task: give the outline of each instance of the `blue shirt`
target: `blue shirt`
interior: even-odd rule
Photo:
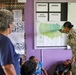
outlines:
[[[0,35],[0,75],[5,75],[4,70],[3,72],[2,66],[12,64],[14,65],[17,75],[20,75],[20,71],[19,60],[19,56],[20,58],[19,54],[16,53],[13,45],[9,38],[1,34]]]
[[[37,75],[38,74],[42,74],[42,62],[39,62],[37,66],[39,67],[37,68],[34,74]]]

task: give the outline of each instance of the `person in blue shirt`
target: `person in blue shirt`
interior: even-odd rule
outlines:
[[[48,75],[46,70],[44,68],[42,62],[38,61],[38,60],[35,56],[31,56],[30,58],[29,56],[29,60],[35,61],[37,64],[36,70],[34,74],[34,75],[38,75],[42,74],[43,71],[44,75]]]
[[[20,55],[15,52],[14,46],[8,37],[8,35],[12,32],[13,22],[13,16],[12,12],[11,12],[8,10],[4,9],[0,9],[0,75],[20,75],[20,68],[19,63],[20,65],[19,60]]]

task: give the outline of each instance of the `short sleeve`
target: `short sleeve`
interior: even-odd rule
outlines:
[[[42,68],[43,67],[43,63],[41,62],[39,62],[39,64]]]
[[[1,66],[8,65],[9,64],[13,64],[14,63],[13,54],[13,49],[14,49],[12,44],[10,40],[7,39],[6,41],[3,41],[1,45],[0,46],[1,46],[0,49],[0,60]]]

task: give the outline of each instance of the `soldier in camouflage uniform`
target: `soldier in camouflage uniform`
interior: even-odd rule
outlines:
[[[76,30],[74,28],[73,30],[73,25],[69,22],[65,22],[63,26],[63,30],[59,30],[62,32],[67,33],[68,37],[67,35],[67,45],[69,45],[71,47],[72,51],[72,58],[73,56],[72,60],[73,58],[72,67],[72,75],[76,75],[76,59],[75,61],[76,57]]]
[[[71,47],[72,50],[72,53],[73,59],[76,58],[76,30],[73,29],[73,28],[69,31],[68,36],[67,44]],[[72,66],[73,68],[72,69],[73,75],[76,75],[76,61],[72,63],[74,64]]]

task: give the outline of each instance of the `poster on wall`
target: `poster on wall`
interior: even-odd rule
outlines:
[[[14,22],[22,22],[22,10],[13,10]]]
[[[66,46],[66,34],[63,33],[63,34],[59,32],[59,29],[61,29],[63,24],[67,19],[67,4],[65,1],[64,3],[58,2],[51,2],[47,1],[46,3],[46,1],[40,2],[42,1],[35,0],[34,4],[35,8],[34,6],[34,13],[35,11],[34,16],[34,48],[37,49],[48,49],[59,48],[57,49],[62,48],[64,48],[65,50]],[[63,12],[64,11],[66,12]]]
[[[49,13],[49,21],[60,21],[61,19],[61,13]]]
[[[66,34],[61,34],[63,33],[59,32],[59,29],[61,29],[64,22],[37,22],[37,28],[35,32],[37,33],[34,33],[38,35],[36,36],[35,37],[35,44],[37,48],[43,47],[44,48],[49,48],[52,47],[50,48],[57,47],[66,47]]]
[[[49,6],[49,11],[54,12],[60,12],[61,10],[61,4],[59,3],[50,3]]]
[[[14,45],[16,53],[23,54],[25,54],[25,44],[24,31],[24,21],[22,21],[22,10],[18,9],[20,10],[15,9],[17,10],[12,10],[13,12],[14,20],[13,24],[14,24],[12,31],[12,32],[9,36],[9,37]]]
[[[35,14],[37,15],[37,20],[38,22],[43,21],[48,21],[48,14],[46,13],[39,13]]]
[[[23,54],[25,54],[25,48],[24,41],[25,43],[24,36],[24,22],[19,22],[21,23],[17,22],[14,22],[14,26],[12,32],[9,36],[9,37],[14,45],[16,53]]]
[[[20,54],[24,54],[25,53],[25,49],[24,42],[25,41],[24,38],[24,22],[18,23],[19,22],[14,22],[14,26],[12,32],[9,36],[9,37],[14,45],[15,49],[16,52]]]
[[[46,3],[36,3],[36,9],[37,7],[36,11],[48,11],[48,4]]]

